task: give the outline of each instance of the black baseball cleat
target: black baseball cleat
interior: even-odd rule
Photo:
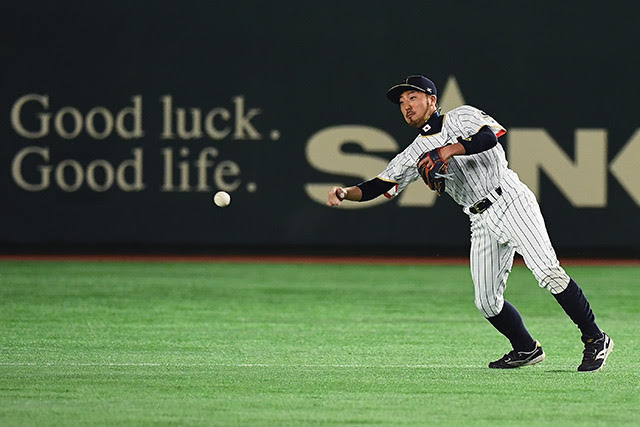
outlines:
[[[604,366],[607,358],[613,349],[614,343],[606,333],[602,332],[602,337],[596,339],[592,338],[582,337],[582,340],[585,345],[582,362],[578,368],[578,371],[583,372],[598,371]]]
[[[524,351],[519,351],[513,350],[505,355],[499,360],[489,363],[489,368],[498,369],[508,369],[517,368],[522,366],[533,365],[543,361],[545,358],[545,354],[539,342],[536,340],[536,346],[533,350],[528,352]]]

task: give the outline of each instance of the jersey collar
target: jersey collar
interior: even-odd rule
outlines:
[[[436,112],[429,118],[425,125],[420,128],[420,134],[424,136],[438,133],[441,132],[444,115],[441,115]]]

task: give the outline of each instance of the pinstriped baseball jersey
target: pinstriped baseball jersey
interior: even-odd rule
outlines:
[[[420,177],[416,167],[419,157],[423,153],[448,144],[456,143],[459,136],[467,138],[476,133],[484,126],[488,126],[499,137],[507,131],[494,119],[482,111],[472,106],[464,105],[448,112],[435,120],[431,120],[422,128],[420,133],[408,147],[393,158],[386,168],[378,177],[383,180],[398,184],[385,195],[391,197],[396,195]],[[468,206],[485,197],[497,187],[507,169],[507,163],[504,151],[501,145],[497,144],[494,148],[477,154],[466,156],[456,156],[450,159],[448,172],[453,175],[453,179],[446,181],[445,190],[457,203],[463,206]]]
[[[508,166],[503,148],[499,143],[492,148],[476,154],[455,156],[450,159],[447,172],[453,174],[453,180],[446,180],[445,190],[463,209],[471,218],[471,268],[476,297],[476,305],[486,317],[493,317],[501,312],[504,301],[503,295],[516,251],[520,253],[541,286],[556,294],[567,288],[569,277],[559,263],[549,238],[544,221],[534,194]],[[393,159],[378,177],[397,184],[388,192],[387,197],[395,196],[420,177],[417,168],[417,162],[422,153],[449,144],[456,143],[459,136],[467,138],[475,134],[484,126],[489,126],[498,137],[507,131],[494,119],[482,111],[470,106],[461,106],[442,116],[431,117],[413,142]],[[479,214],[470,214],[468,207],[485,198],[492,203],[491,207]]]

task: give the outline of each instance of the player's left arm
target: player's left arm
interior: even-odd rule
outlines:
[[[447,145],[441,148],[440,149],[440,157],[446,162],[452,157],[458,155],[468,155],[480,153],[488,150],[494,147],[498,142],[497,137],[493,131],[489,126],[483,126],[478,132],[468,138],[458,137],[456,143]]]

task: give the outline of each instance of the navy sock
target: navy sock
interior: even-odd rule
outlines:
[[[597,338],[602,336],[601,330],[597,325],[595,321],[595,317],[591,309],[588,301],[582,290],[574,280],[570,279],[568,287],[562,292],[554,295],[555,298],[569,317],[578,327],[584,336]]]
[[[505,300],[501,312],[497,315],[487,319],[498,331],[508,338],[512,345],[514,350],[519,351],[529,351],[535,348],[535,341],[526,328],[520,314],[515,307]]]

